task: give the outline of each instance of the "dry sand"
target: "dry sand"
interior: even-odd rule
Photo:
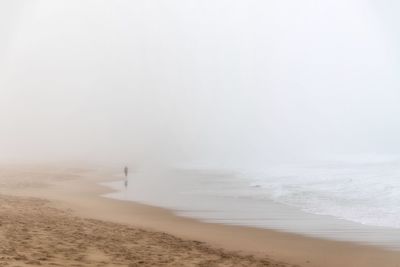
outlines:
[[[219,266],[326,266],[373,267],[400,266],[400,253],[367,246],[322,240],[268,230],[204,223],[195,220],[177,217],[167,210],[140,204],[103,198],[99,195],[110,190],[97,185],[96,182],[114,179],[111,174],[105,171],[97,172],[61,166],[8,166],[0,167],[0,266],[30,266],[34,265],[51,266]]]
[[[274,263],[267,259],[260,259],[250,256],[244,256],[234,253],[212,248],[200,242],[181,239],[165,233],[148,231],[120,224],[91,219],[77,217],[67,211],[50,207],[48,201],[35,198],[28,198],[5,196],[0,196],[0,216],[1,220],[0,231],[0,266],[15,266],[34,265],[57,266],[191,266],[288,266],[278,263]]]

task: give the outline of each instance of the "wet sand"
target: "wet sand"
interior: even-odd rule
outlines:
[[[263,198],[257,188],[249,188],[249,181],[244,177],[239,177],[233,172],[209,170],[170,169],[154,170],[144,169],[146,170],[138,170],[129,177],[129,184],[125,186],[123,180],[101,183],[116,191],[105,196],[122,200],[143,203],[172,210],[176,215],[197,219],[204,222],[253,227],[265,229],[271,229],[283,232],[300,234],[317,238],[358,243],[378,246],[391,249],[400,250],[400,229],[365,225],[326,215],[313,214],[294,207]]]
[[[109,192],[108,188],[97,185],[98,182],[116,179],[113,175],[113,171],[80,169],[61,166],[17,166],[5,165],[0,167],[0,266],[29,266],[33,265],[52,266],[236,266],[361,266],[400,266],[400,253],[379,248],[348,243],[323,240],[268,230],[200,222],[192,219],[178,217],[168,210],[140,204],[103,198],[99,195]]]

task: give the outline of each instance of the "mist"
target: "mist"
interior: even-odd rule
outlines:
[[[120,1],[88,0],[73,1],[35,0],[28,1],[17,0],[0,2],[0,135],[0,158],[32,160],[85,160],[89,161],[175,163],[184,161],[235,162],[262,162],[266,160],[300,158],[336,154],[395,154],[400,152],[399,63],[399,36],[397,11],[400,7],[395,1],[330,0],[326,1],[266,1],[256,0],[244,1],[220,0],[216,1],[172,0]]]

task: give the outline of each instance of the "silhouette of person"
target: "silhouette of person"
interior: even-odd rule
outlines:
[[[127,166],[125,166],[124,169],[125,178],[126,178],[124,182],[125,188],[127,188],[128,184],[128,176],[129,170]]]
[[[124,169],[124,173],[126,178],[127,178],[129,170],[127,166],[125,166]]]

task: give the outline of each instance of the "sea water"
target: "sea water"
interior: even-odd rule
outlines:
[[[120,192],[108,196],[129,200],[137,201],[173,209],[178,215],[196,218],[204,221],[275,229],[338,240],[355,241],[400,249],[400,158],[392,156],[372,156],[367,157],[356,157],[292,163],[267,163],[259,167],[224,168],[192,166],[181,167],[167,170],[135,173],[129,177],[128,188],[124,189],[121,182],[112,184]]]
[[[249,180],[249,186],[253,188],[248,197],[264,199],[269,199],[295,207],[310,213],[328,215],[363,224],[377,226],[400,228],[400,161],[396,159],[391,160],[351,161],[328,162],[311,164],[271,166],[264,170],[256,172],[246,171],[241,174]]]

